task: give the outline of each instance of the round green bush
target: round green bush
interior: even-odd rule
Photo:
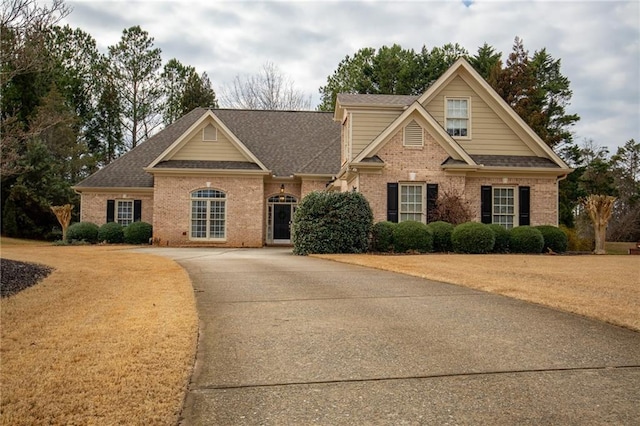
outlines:
[[[152,236],[152,225],[148,223],[144,222],[133,222],[124,228],[124,242],[130,244],[148,244],[150,239]]]
[[[124,231],[123,226],[115,222],[109,222],[100,226],[98,234],[98,241],[102,242],[106,242],[111,244],[115,244],[124,242]]]
[[[390,252],[393,248],[393,231],[395,226],[394,222],[384,221],[375,223],[372,228],[372,232],[370,244],[370,251],[379,252]]]
[[[512,253],[541,253],[544,246],[544,239],[542,233],[534,227],[528,226],[521,226],[511,229],[510,233],[509,248]]]
[[[455,227],[452,233],[452,243],[454,251],[458,253],[462,253],[479,254],[492,252],[495,242],[495,234],[487,225],[476,222],[466,222]]]
[[[554,226],[548,225],[543,225],[534,227],[541,232],[544,240],[544,245],[542,251],[546,253],[549,249],[554,252],[558,253],[562,253],[566,251],[568,246],[568,238],[566,234],[559,228]]]
[[[494,232],[495,237],[495,241],[494,246],[492,252],[497,253],[505,253],[509,251],[509,242],[510,236],[509,231],[504,226],[497,224],[490,224],[486,225]]]
[[[436,252],[449,252],[453,251],[453,247],[451,237],[454,227],[455,226],[450,223],[442,221],[438,221],[428,224],[428,227],[433,235],[433,250]]]
[[[96,224],[89,222],[79,222],[73,224],[68,227],[66,234],[66,241],[70,243],[77,242],[84,242],[93,244],[98,242],[98,236],[99,228]]]
[[[305,255],[313,253],[361,253],[366,252],[369,246],[369,239],[373,222],[373,215],[369,203],[361,193],[355,192],[324,192],[316,191],[310,193],[303,198],[295,212],[292,229],[293,253],[299,255]]]
[[[415,221],[405,221],[394,226],[393,233],[393,239],[394,251],[400,253],[404,253],[408,251],[416,251],[422,253],[433,251],[433,237],[431,232],[427,226],[423,223]]]

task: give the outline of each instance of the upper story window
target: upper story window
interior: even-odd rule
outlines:
[[[202,140],[205,141],[217,141],[217,129],[214,125],[209,124],[203,128],[202,135]]]
[[[445,120],[447,132],[453,137],[468,138],[470,137],[470,98],[445,98],[446,106],[446,113]]]

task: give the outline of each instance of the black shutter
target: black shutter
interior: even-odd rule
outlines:
[[[426,194],[427,210],[427,223],[432,222],[434,218],[434,211],[437,207],[438,191],[438,184],[427,184]]]
[[[530,187],[526,186],[520,186],[519,189],[519,226],[526,226],[530,225]]]
[[[107,204],[106,219],[107,222],[114,222],[115,220],[115,200],[107,200]]]
[[[140,200],[134,200],[133,219],[134,222],[138,222],[141,221],[141,205],[142,201]]]
[[[492,186],[481,186],[481,222],[487,224],[492,224]]]
[[[391,222],[398,223],[398,183],[387,183],[387,220]]]

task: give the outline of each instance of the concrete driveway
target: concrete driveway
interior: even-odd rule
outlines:
[[[372,424],[389,425],[534,424],[539,425],[640,424],[640,333],[531,304],[462,287],[312,258],[292,256],[289,249],[186,249],[152,248],[141,251],[172,257],[188,271],[193,282],[201,325],[196,364],[182,414],[183,425],[355,425]]]

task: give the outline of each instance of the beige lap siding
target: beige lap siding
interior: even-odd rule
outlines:
[[[231,247],[262,247],[264,238],[264,186],[262,177],[175,177],[155,176],[154,223],[154,239],[156,244],[173,246],[186,245],[205,245]],[[226,192],[226,241],[212,241],[190,238],[191,216],[191,192],[201,189],[207,189],[206,182],[211,182],[210,188]]]
[[[81,209],[80,220],[101,225],[107,222],[107,200],[141,200],[142,209],[141,216],[142,222],[152,223],[153,219],[153,195],[150,193],[143,194],[132,192],[127,192],[125,188],[121,191],[116,193],[109,193],[83,192],[81,195]]]

